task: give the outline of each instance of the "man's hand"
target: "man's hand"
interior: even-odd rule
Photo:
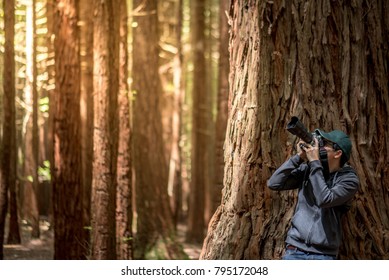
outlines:
[[[300,140],[297,144],[297,152],[300,157],[304,162],[308,160],[307,157],[305,150],[303,148],[307,145],[304,141]]]
[[[318,140],[315,138],[314,137],[315,145],[313,146],[311,145],[304,142],[303,141],[304,146],[303,149],[305,153],[306,157],[309,162],[316,160],[320,160],[319,155],[319,149]],[[300,156],[301,158],[301,155]]]

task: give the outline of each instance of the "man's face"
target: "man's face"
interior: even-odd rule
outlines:
[[[330,171],[331,169],[333,170],[339,168],[342,151],[340,150],[335,150],[334,147],[334,143],[329,141],[325,139],[323,142],[325,150],[327,151],[327,157],[329,165]]]

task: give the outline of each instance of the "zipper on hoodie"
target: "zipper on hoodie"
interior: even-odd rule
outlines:
[[[316,209],[315,212],[313,221],[309,230],[308,235],[306,239],[306,245],[311,246],[311,241],[313,233],[313,228],[315,224],[317,221],[319,215],[318,212],[320,210]]]

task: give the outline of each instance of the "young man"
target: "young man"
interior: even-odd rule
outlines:
[[[349,160],[352,146],[350,139],[344,132],[337,130],[327,133],[319,129],[314,132],[322,138],[324,146],[320,148],[316,136],[313,145],[300,141],[297,145],[297,153],[280,166],[268,180],[268,188],[277,191],[295,189],[299,188],[298,200],[292,222],[286,238],[286,250],[283,259],[287,260],[328,259],[336,259],[341,241],[342,236],[341,225],[341,218],[350,208],[351,201],[359,187],[359,179],[353,168],[345,163]],[[319,149],[325,149],[327,156],[329,174],[325,177],[322,163],[319,154]]]

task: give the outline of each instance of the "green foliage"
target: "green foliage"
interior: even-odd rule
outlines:
[[[40,181],[51,181],[50,163],[47,159],[46,162],[45,160],[42,167],[41,165],[38,169],[38,174],[40,178]]]
[[[45,113],[49,111],[49,97],[44,97],[39,100],[39,108],[42,113]]]

